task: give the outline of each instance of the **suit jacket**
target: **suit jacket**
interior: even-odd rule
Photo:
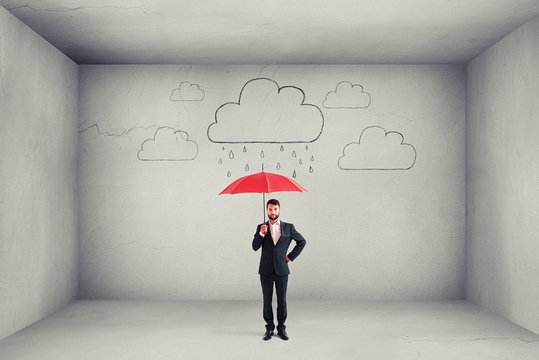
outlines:
[[[268,226],[268,230],[264,237],[260,235],[260,231],[261,225],[258,225],[252,243],[253,250],[257,251],[262,246],[262,249],[259,268],[259,274],[264,275],[271,275],[274,271],[278,275],[284,275],[291,274],[286,259],[286,255],[292,261],[299,255],[305,246],[306,241],[301,234],[297,232],[293,224],[287,223],[281,221],[281,235],[276,245],[274,244],[270,229],[269,222],[265,222]],[[288,255],[285,253],[287,252],[292,240],[296,241],[296,245]]]

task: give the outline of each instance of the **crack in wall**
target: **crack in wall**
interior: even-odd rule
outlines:
[[[102,261],[107,257],[125,248],[131,248],[137,247],[144,248],[157,251],[168,250],[177,250],[182,248],[178,246],[154,246],[147,243],[142,242],[134,240],[116,244],[110,246],[99,248],[88,258],[83,261],[84,265],[93,264]],[[100,226],[92,230],[86,238],[86,243],[91,243],[95,237],[103,232],[103,230]]]
[[[76,7],[63,7],[41,8],[37,8],[28,3],[24,5],[15,6],[11,7],[6,7],[6,10],[10,11],[22,9],[27,9],[38,12],[38,11],[55,12],[73,12],[81,10],[104,9],[110,8],[114,9],[123,10],[143,10],[147,14],[151,13],[158,14],[156,11],[149,9],[145,3],[141,0],[141,5],[137,6],[115,6],[113,5],[95,6],[88,5],[88,4]]]
[[[136,126],[128,129],[123,130],[120,132],[112,132],[112,133],[108,131],[101,132],[97,123],[93,125],[89,126],[78,131],[80,135],[81,134],[89,129],[94,128],[97,130],[97,135],[101,136],[104,135],[112,137],[120,137],[126,135],[127,135],[131,132],[138,129],[148,130],[154,128],[158,128],[162,126],[158,125],[151,125],[147,127],[140,126]]]

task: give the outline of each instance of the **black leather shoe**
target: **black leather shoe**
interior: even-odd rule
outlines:
[[[285,340],[289,340],[289,338],[285,330],[280,330],[282,331],[278,331],[278,334],[281,339],[287,341]]]
[[[274,334],[274,332],[269,330],[268,329],[265,333],[264,337],[263,338],[264,341],[270,340]]]

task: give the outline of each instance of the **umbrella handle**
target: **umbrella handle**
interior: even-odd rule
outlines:
[[[266,222],[265,218],[266,212],[266,208],[265,210],[266,205],[265,202],[266,204],[265,197],[265,193],[263,193],[263,220],[264,224]]]
[[[263,193],[263,215],[264,219],[263,224],[267,223],[266,222],[265,217],[266,213],[265,208],[265,193]],[[268,232],[267,231],[263,233],[265,234],[264,235]]]

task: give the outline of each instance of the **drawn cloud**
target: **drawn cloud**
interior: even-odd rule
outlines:
[[[195,141],[189,140],[189,136],[186,132],[169,127],[159,127],[155,133],[153,139],[148,139],[143,142],[138,153],[139,160],[146,161],[187,161],[195,159],[198,153],[198,145]]]
[[[416,159],[416,149],[411,145],[404,142],[404,138],[401,133],[392,131],[388,132],[383,128],[376,126],[372,126],[364,129],[361,134],[358,142],[351,143],[346,145],[343,150],[343,154],[338,161],[338,166],[343,170],[408,170],[414,166]]]
[[[238,102],[230,102],[222,105],[215,111],[215,121],[208,127],[207,134],[210,141],[217,143],[308,143],[316,141],[322,133],[324,122],[323,112],[316,106],[311,104],[305,104],[305,94],[302,89],[292,86],[281,87],[273,80],[266,78],[257,78],[249,81],[244,85],[240,93]]]
[[[198,84],[191,83],[187,81],[185,81],[180,84],[181,85],[173,90],[170,96],[170,101],[202,101],[205,96],[205,92],[200,88]]]
[[[363,86],[346,81],[342,81],[337,86],[335,90],[328,93],[323,103],[324,108],[367,108],[371,102],[371,95],[367,92],[365,92]]]

